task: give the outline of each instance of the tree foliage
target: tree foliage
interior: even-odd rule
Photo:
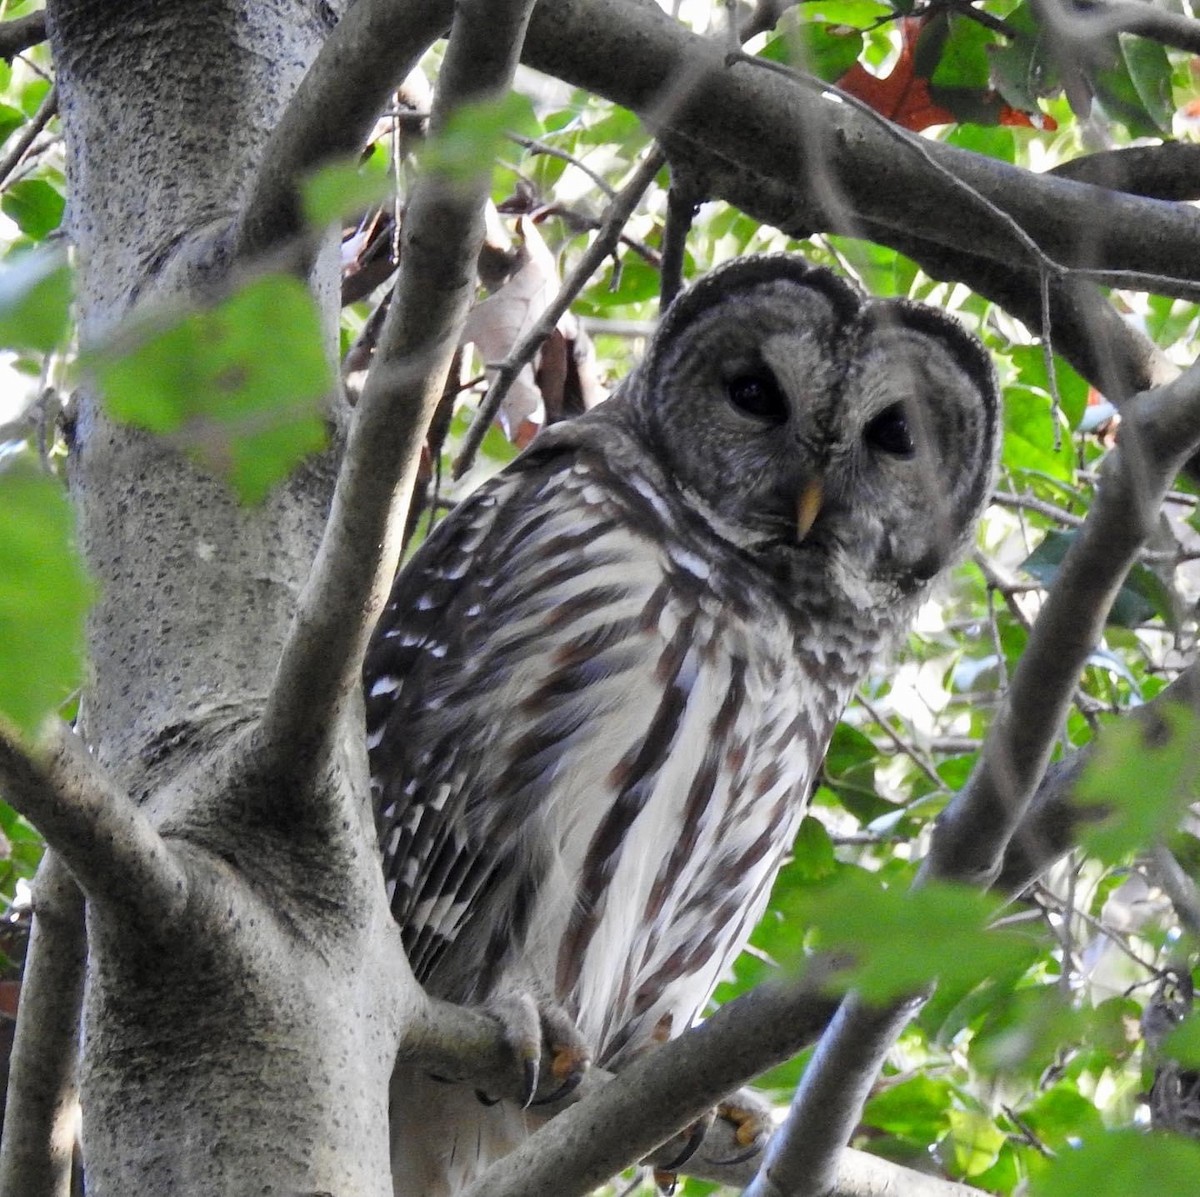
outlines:
[[[915,883],[939,816],[972,775],[1039,614],[1097,499],[1131,396],[1101,391],[1107,376],[1087,361],[1142,352],[1139,389],[1193,363],[1200,313],[1196,279],[1101,279],[1129,344],[1081,346],[1052,313],[1050,290],[1063,276],[1025,271],[1021,306],[965,285],[954,263],[906,256],[853,214],[800,240],[711,195],[706,178],[661,166],[605,257],[528,362],[509,361],[510,385],[476,451],[469,429],[504,357],[517,349],[605,225],[639,167],[655,152],[650,129],[619,103],[528,71],[513,98],[463,112],[434,139],[423,137],[424,103],[406,88],[359,155],[310,179],[305,209],[311,230],[338,219],[344,228],[340,344],[344,384],[356,392],[376,347],[413,177],[424,171],[454,179],[493,161],[491,206],[472,341],[461,348],[426,442],[407,545],[539,431],[595,402],[634,362],[680,251],[685,278],[735,255],[791,249],[848,274],[878,296],[905,296],[952,311],[991,351],[1004,391],[1004,445],[996,491],[973,553],[924,611],[907,641],[870,679],[836,731],[811,809],[750,948],[714,999],[723,1006],[779,971],[794,976],[829,949],[851,958],[832,985],[883,1003],[931,987],[932,995],[902,1033],[868,1099],[852,1143],[885,1158],[996,1193],[1055,1196],[1194,1191],[1198,1165],[1194,1024],[1189,1020],[1197,933],[1196,716],[1154,700],[1194,660],[1200,580],[1200,493],[1191,467],[1173,483],[1088,655],[1052,756],[1066,772],[1097,744],[1077,789],[1082,829],[1068,852],[1050,850],[1017,895]],[[72,717],[86,666],[82,629],[89,588],[67,528],[64,476],[69,473],[76,387],[98,385],[110,417],[168,438],[250,504],[259,503],[330,436],[319,407],[335,370],[321,351],[321,308],[292,275],[260,274],[227,286],[202,309],[153,312],[81,351],[72,330],[61,224],[67,187],[47,49],[35,43],[0,68],[0,346],[0,714],[26,738],[49,716]],[[977,156],[1181,204],[1199,196],[1191,140],[1200,103],[1200,21],[1155,5],[817,0],[734,12],[718,4],[676,5],[683,20],[765,72],[794,71],[841,86],[840,101]],[[39,853],[33,827],[4,805],[2,895],[16,924]],[[959,211],[938,207],[907,233],[916,245],[979,206],[964,188]],[[809,1062],[810,1052],[770,1071],[760,1083],[783,1105]],[[435,79],[443,51],[435,45],[421,65]],[[32,3],[12,3],[5,17],[32,16]],[[711,1192],[708,1182],[687,1179],[684,1193]],[[926,160],[931,190],[942,166]]]

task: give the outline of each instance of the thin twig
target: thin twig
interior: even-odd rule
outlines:
[[[453,465],[453,478],[460,479],[472,465],[484,437],[520,370],[527,364],[604,260],[612,254],[623,226],[629,220],[641,198],[665,163],[664,153],[656,145],[621,188],[605,215],[602,227],[564,281],[553,301],[544,311],[534,326],[496,369],[496,374],[468,429],[458,456]]]
[[[52,86],[36,112],[25,125],[9,152],[0,162],[0,186],[4,183],[19,165],[37,137],[57,111],[57,89]]]
[[[907,743],[890,725],[882,715],[860,690],[857,696],[858,702],[888,737],[899,751],[910,758],[940,792],[947,789],[946,783],[937,773],[932,764],[912,746]]]
[[[535,154],[550,156],[565,162],[586,174],[606,196],[610,200],[615,199],[617,192],[604,177],[576,156],[540,140],[515,133],[508,133],[508,139]]]

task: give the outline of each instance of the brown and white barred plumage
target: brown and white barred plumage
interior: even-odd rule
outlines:
[[[907,622],[934,574],[964,543],[987,493],[996,436],[996,393],[982,349],[948,318],[911,304],[867,302],[830,274],[785,256],[743,260],[712,274],[672,306],[643,366],[595,413],[542,435],[528,452],[458,507],[399,575],[366,659],[368,729],[385,875],[415,973],[433,994],[467,1002],[518,989],[563,1006],[605,1065],[691,1024],[752,930],[799,824],[828,739],[845,703],[875,657]],[[522,1133],[518,1111],[482,1109],[469,1094],[413,1076],[402,1079],[396,1100],[413,1103],[429,1133],[431,1103],[441,1110],[432,1141],[400,1148],[398,1193],[449,1191]],[[815,478],[822,482],[822,509],[807,537],[796,530],[798,498]]]

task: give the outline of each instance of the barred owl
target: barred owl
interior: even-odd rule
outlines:
[[[965,545],[988,495],[998,432],[997,393],[983,348],[946,315],[905,301],[868,301],[836,276],[790,255],[743,258],[707,275],[667,311],[643,361],[612,398],[584,417],[546,432],[517,461],[459,505],[399,574],[366,658],[369,749],[386,879],[415,975],[434,995],[471,1003],[518,991],[564,1010],[606,1067],[691,1024],[754,927],[799,824],[828,740],[846,702],[872,662],[905,627],[935,576]],[[416,1076],[398,1077],[393,1098],[425,1129],[424,1140],[399,1144],[395,1161],[398,1193],[450,1193],[524,1133],[521,1110],[483,1108],[470,1093]]]

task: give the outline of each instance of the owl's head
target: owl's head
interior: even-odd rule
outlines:
[[[870,301],[834,275],[791,255],[743,258],[712,272],[677,299],[663,318],[646,359],[626,389],[625,401],[669,476],[719,533],[786,576],[822,568],[839,591],[855,603],[876,605],[919,594],[934,575],[963,551],[990,491],[999,433],[999,405],[993,369],[981,344],[952,319],[937,310],[906,301]]]

